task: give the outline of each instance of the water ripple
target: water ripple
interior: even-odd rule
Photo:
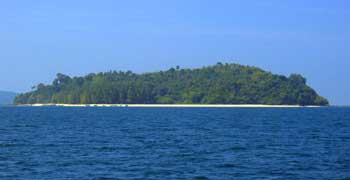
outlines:
[[[0,109],[0,179],[84,179],[103,180],[134,179],[153,179],[157,180],[170,179],[219,179],[350,179],[350,108],[292,109],[274,109],[186,108],[53,108],[5,107]]]

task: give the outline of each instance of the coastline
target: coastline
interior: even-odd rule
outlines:
[[[159,108],[163,107],[170,108],[183,108],[187,107],[192,108],[303,108],[305,107],[310,108],[314,108],[323,107],[321,106],[312,106],[290,105],[274,105],[252,104],[24,104],[22,105],[18,105],[16,106],[35,107],[44,107],[48,106],[63,107],[136,107],[155,108]]]

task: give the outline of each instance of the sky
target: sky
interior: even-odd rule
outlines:
[[[308,79],[307,83],[334,105],[350,105],[350,10],[350,1],[346,0],[207,0],[152,0],[142,1],[130,0],[126,1],[112,0],[38,0],[32,1],[13,0],[0,2],[0,90],[23,92],[29,91],[31,87],[39,83],[51,83],[58,72],[73,76],[79,76],[94,72],[102,72],[112,70],[131,70],[137,73],[165,70],[178,65],[183,68],[194,68],[216,64],[217,62],[234,63],[255,66],[274,73],[288,76],[292,73],[299,73]]]

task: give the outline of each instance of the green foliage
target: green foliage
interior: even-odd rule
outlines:
[[[18,95],[15,100],[15,104],[52,103],[91,104],[123,104],[127,103],[132,104],[149,104],[153,103],[164,104],[274,104],[278,105],[282,104],[297,105],[328,105],[328,101],[324,98],[319,96],[315,91],[306,85],[306,79],[300,75],[294,74],[287,78],[287,77],[270,73],[255,67],[245,66],[234,64],[225,64],[219,63],[213,66],[204,67],[199,69],[180,69],[180,67],[172,68],[166,71],[162,71],[154,73],[135,74],[130,71],[124,72],[113,71],[104,73],[90,74],[84,77],[72,77],[62,74],[57,74],[57,78],[53,81],[52,85],[39,84],[34,91]]]

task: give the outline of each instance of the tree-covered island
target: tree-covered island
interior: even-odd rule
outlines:
[[[328,105],[328,101],[324,98],[318,95],[315,90],[306,85],[306,79],[299,74],[293,74],[288,77],[281,75],[276,75],[258,68],[254,67],[235,64],[227,64],[217,63],[216,65],[195,69],[181,69],[178,67],[163,71],[151,73],[137,74],[130,71],[125,72],[117,71],[96,74],[92,73],[82,77],[72,77],[62,74],[57,74],[57,77],[51,85],[38,84],[32,92],[30,92],[18,95],[14,100],[14,104],[56,103],[69,104],[256,104],[279,105]]]

